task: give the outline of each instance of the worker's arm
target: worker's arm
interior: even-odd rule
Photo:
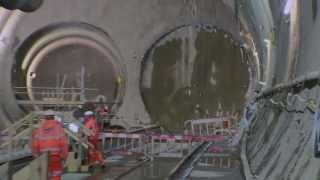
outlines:
[[[63,159],[67,159],[68,155],[69,147],[68,138],[65,136],[63,136],[60,140],[61,156]]]

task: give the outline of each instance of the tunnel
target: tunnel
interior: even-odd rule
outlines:
[[[113,111],[118,118],[112,119],[112,124],[127,128],[158,124],[171,133],[182,133],[186,121],[210,118],[223,115],[236,114],[240,115],[238,127],[241,131],[239,151],[241,156],[241,166],[246,179],[269,180],[317,180],[320,173],[319,164],[319,103],[319,37],[320,22],[318,16],[319,4],[317,0],[308,1],[292,0],[279,1],[275,0],[160,0],[112,0],[108,1],[96,0],[82,2],[75,0],[44,1],[41,8],[29,14],[18,11],[7,11],[2,8],[0,12],[1,41],[0,56],[0,107],[1,129],[6,128],[29,113],[43,107],[42,101],[56,101],[64,103],[102,100],[116,104]],[[249,121],[244,121],[247,112],[256,115]]]
[[[152,17],[142,17],[134,7],[120,18],[127,27],[122,27],[113,20],[118,13],[110,15],[111,9],[107,11],[103,7],[108,8],[102,2],[98,1],[91,4],[81,3],[80,7],[96,8],[97,12],[89,16],[82,16],[86,8],[76,8],[72,10],[72,3],[67,3],[62,12],[57,14],[54,8],[56,4],[51,2],[44,2],[43,8],[33,13],[12,15],[16,17],[15,38],[10,42],[13,47],[12,51],[5,54],[10,60],[4,62],[6,69],[3,90],[7,93],[3,101],[3,116],[8,122],[12,121],[35,109],[53,108],[43,103],[46,101],[68,103],[86,101],[95,101],[102,100],[106,102],[115,104],[114,109],[129,122],[115,122],[122,126],[135,126],[149,122],[158,123],[173,131],[180,131],[184,121],[213,116],[219,112],[226,113],[241,113],[244,106],[253,89],[255,81],[259,78],[260,68],[258,60],[250,49],[247,38],[240,33],[251,33],[245,22],[236,16],[231,3],[219,1],[215,2],[178,2],[173,5],[180,10],[166,9],[168,16],[175,16],[180,13],[181,21],[169,20],[162,12],[155,13]],[[141,7],[148,9],[158,4],[154,2],[150,2]],[[154,31],[146,32],[150,23],[154,25]],[[113,9],[122,7],[122,2],[113,4]],[[132,21],[129,16],[136,16],[136,20],[140,18],[146,21]],[[224,90],[233,91],[232,95],[223,94]],[[219,16],[225,16],[226,21],[220,21]],[[154,24],[154,19],[166,24]],[[138,2],[132,2],[132,6],[137,6]],[[135,43],[141,43],[139,47],[135,47]],[[166,2],[162,7],[167,7]]]
[[[162,126],[172,131],[181,131],[184,126],[184,122],[188,120],[208,118],[217,116],[219,112],[227,114],[241,113],[244,105],[246,104],[246,99],[250,94],[250,80],[254,79],[254,61],[249,51],[244,48],[239,41],[235,40],[230,33],[216,27],[208,25],[192,25],[179,28],[169,33],[156,42],[145,56],[142,69],[141,91],[147,109],[151,116],[152,121],[157,122]]]
[[[112,45],[112,41],[106,32],[100,29],[91,25],[79,22],[71,22],[69,23],[60,23],[47,26],[30,35],[21,45],[17,51],[14,65],[12,71],[12,80],[16,98],[20,103],[27,100],[36,102],[50,99],[58,101],[100,101],[112,103],[115,102],[121,102],[124,86],[117,83],[117,79],[124,76],[123,71],[121,55],[117,53],[116,47]],[[34,108],[38,108],[42,104],[33,103],[29,104],[23,103],[19,106],[25,110]]]

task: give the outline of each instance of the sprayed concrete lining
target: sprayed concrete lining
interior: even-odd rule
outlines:
[[[218,27],[230,33],[236,41],[244,41],[239,30],[240,26],[240,19],[234,15],[234,10],[229,2],[225,5],[223,1],[195,1],[191,0],[185,1],[171,1],[167,0],[161,1],[136,0],[128,1],[123,0],[117,1],[113,0],[109,1],[96,0],[88,2],[79,2],[76,0],[60,0],[56,1],[45,1],[43,7],[37,11],[27,15],[17,28],[17,32],[14,37],[15,41],[11,51],[6,59],[6,63],[11,66],[19,60],[14,54],[17,50],[30,35],[40,29],[57,23],[80,22],[90,24],[101,29],[108,34],[112,38],[113,42],[118,48],[123,58],[124,69],[126,73],[125,78],[125,89],[122,104],[118,112],[118,116],[127,121],[125,123],[116,119],[113,123],[122,125],[128,127],[137,125],[146,124],[151,122],[150,116],[141,97],[140,83],[141,68],[142,61],[148,50],[156,41],[169,32],[181,26],[199,24],[207,24]],[[20,114],[18,108],[14,107],[5,111],[8,113]],[[14,102],[14,98],[11,94],[7,100],[3,101],[3,105]],[[12,87],[11,85],[4,83],[2,87]],[[7,115],[3,114],[2,117],[7,119]],[[249,29],[242,29],[243,33]]]
[[[140,86],[141,64],[146,52],[156,41],[167,33],[183,25],[198,24],[208,24],[220,27],[233,35],[236,39],[240,39],[239,26],[234,15],[233,1],[226,0],[227,6],[222,1],[188,0],[180,1],[164,0],[160,1],[140,0],[111,0],[107,1],[97,0],[88,1],[70,0],[56,0],[54,1],[46,1],[43,7],[38,11],[29,15],[21,22],[12,42],[10,51],[0,53],[5,53],[1,62],[1,75],[4,79],[1,84],[1,117],[5,126],[5,119],[15,120],[16,116],[10,116],[10,114],[18,115],[15,110],[14,101],[11,97],[10,92],[11,84],[6,80],[10,79],[8,70],[15,61],[14,52],[30,34],[45,26],[63,21],[79,21],[89,23],[102,28],[112,36],[123,55],[124,63],[128,72],[126,81],[127,87],[124,98],[124,102],[119,111],[119,115],[128,120],[129,125],[149,123],[150,117],[141,97]],[[312,145],[313,117],[309,112],[305,111],[305,104],[297,98],[287,107],[293,111],[289,111],[267,100],[260,101],[258,115],[249,132],[247,147],[247,152],[250,168],[258,180],[280,180],[284,179],[293,180],[317,180],[320,174],[319,161],[313,157]],[[261,71],[260,86],[271,86],[284,81],[288,70],[288,28],[288,17],[282,14],[284,3],[276,0],[248,0],[246,1],[238,1],[243,9],[239,12],[245,20],[252,23],[245,24],[254,31],[252,35],[255,42],[252,48],[256,48],[255,56],[260,58],[259,67]],[[291,72],[294,77],[300,77],[311,71],[319,70],[319,37],[320,23],[318,16],[319,3],[313,0],[302,2],[300,8],[300,29],[301,37],[296,62],[292,63]],[[309,89],[296,93],[304,99],[319,99],[319,86],[314,86]],[[276,101],[286,101],[286,94],[274,97]],[[266,48],[265,39],[273,43],[271,48]],[[268,54],[269,49],[273,52]]]
[[[231,112],[229,113],[241,112],[248,96],[250,96],[250,87],[252,87],[250,80],[254,75],[254,67],[252,58],[247,50],[241,47],[241,42],[234,40],[232,35],[218,28],[206,25],[180,27],[157,42],[145,57],[143,64],[141,84],[142,95],[148,111],[153,121],[170,130],[175,132],[183,130],[184,121],[192,119],[198,119],[217,116],[217,112]]]

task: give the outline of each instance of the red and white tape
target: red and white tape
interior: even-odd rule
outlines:
[[[135,139],[139,139],[150,138],[150,140],[169,141],[221,141],[225,140],[225,137],[220,135],[210,136],[202,136],[182,135],[175,135],[155,134],[149,135],[139,134],[135,134],[117,133],[101,133],[100,136],[101,140],[103,138],[112,138]]]

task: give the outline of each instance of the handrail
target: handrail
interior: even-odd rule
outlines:
[[[82,142],[81,138],[78,137],[69,130],[65,128],[65,130],[64,128],[66,134],[71,138],[79,143],[81,143],[82,146],[87,149],[90,147],[94,147],[91,143],[87,142]]]
[[[257,96],[254,98],[253,102],[257,102],[264,98],[269,97],[267,96],[272,96],[273,94],[277,94],[294,87],[297,87],[301,85],[306,82],[311,81],[320,80],[320,71],[314,71],[316,72],[312,72],[306,75],[291,81],[291,82],[286,83],[282,83],[272,88],[267,89],[262,92]]]
[[[20,127],[24,125],[28,125],[28,123],[31,123],[27,121],[33,120],[37,115],[34,113],[33,112],[29,113],[29,114],[18,121],[12,124],[11,127],[9,127],[3,130],[1,133],[3,135],[7,134],[13,127],[16,130],[20,128]]]

